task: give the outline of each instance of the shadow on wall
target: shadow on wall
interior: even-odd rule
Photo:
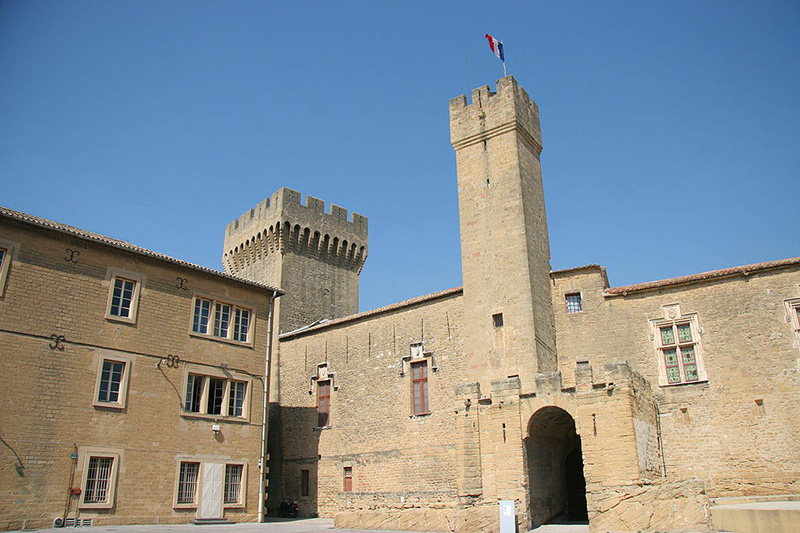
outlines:
[[[319,457],[319,442],[321,430],[311,429],[316,427],[318,422],[318,413],[315,407],[289,407],[270,403],[268,450],[269,455],[268,466],[267,515],[275,517],[281,516],[281,503],[286,501],[290,503],[297,502],[300,517],[316,517],[318,513],[317,476]],[[285,442],[283,434],[294,435],[308,435],[301,441]]]

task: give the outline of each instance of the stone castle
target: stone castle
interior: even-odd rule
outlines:
[[[0,388],[8,393],[0,394],[0,529],[97,524],[253,521],[278,512],[281,501],[297,501],[301,515],[333,517],[338,527],[428,531],[497,532],[500,501],[520,531],[554,521],[588,522],[592,531],[794,530],[799,515],[743,516],[728,503],[795,499],[800,490],[800,428],[793,418],[800,404],[800,257],[621,287],[610,287],[604,268],[595,264],[552,272],[540,163],[542,144],[538,107],[512,76],[498,80],[495,93],[487,85],[450,101],[451,141],[456,153],[463,285],[365,312],[358,311],[358,280],[368,252],[367,218],[284,187],[230,223],[225,231],[221,273],[62,224],[0,207]]]
[[[496,520],[498,500],[512,500],[521,528],[537,526],[558,517],[589,521],[594,530],[701,530],[713,527],[710,504],[720,498],[782,495],[800,493],[800,436],[792,418],[798,407],[800,376],[800,257],[623,287],[609,287],[604,267],[592,265],[552,272],[540,164],[542,144],[538,107],[511,76],[498,81],[496,93],[485,86],[450,101],[451,141],[457,157],[463,286],[356,314],[358,276],[367,251],[367,219],[334,206],[327,215],[321,202],[285,188],[227,226],[223,262],[228,273],[285,288],[276,313],[281,334],[272,379],[269,480],[270,500],[298,499],[302,513],[336,517],[338,526],[445,531],[489,531]]]

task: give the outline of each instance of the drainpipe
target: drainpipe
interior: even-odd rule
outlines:
[[[275,300],[279,295],[273,291],[270,296],[268,305],[267,332],[267,336],[263,390],[262,418],[261,437],[261,444],[259,464],[259,477],[260,481],[259,490],[259,503],[258,522],[262,524],[265,520],[265,488],[266,454],[269,392],[271,375],[270,368],[272,352],[273,324],[273,320]]]

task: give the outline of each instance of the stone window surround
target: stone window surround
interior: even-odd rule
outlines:
[[[78,509],[110,509],[114,507],[115,503],[115,491],[120,467],[120,463],[123,454],[122,450],[111,448],[89,447],[79,447],[78,454],[79,458],[78,463],[81,467],[80,477],[81,481],[81,494],[78,499]],[[112,462],[111,471],[108,482],[107,497],[105,502],[91,503],[83,503],[86,493],[89,465],[92,458],[111,458]]]
[[[3,298],[5,293],[5,287],[12,260],[17,256],[19,249],[19,243],[0,238],[0,250],[4,251],[3,257],[0,263],[0,298]]]
[[[432,411],[430,404],[430,389],[431,385],[430,378],[430,373],[427,374],[428,390],[428,411],[415,414],[414,403],[414,397],[412,365],[424,362],[432,372],[438,372],[439,368],[436,364],[433,351],[425,351],[423,341],[410,343],[410,353],[402,358],[401,365],[400,377],[409,376],[408,389],[410,391],[408,411],[410,419],[422,419],[431,415]]]
[[[111,321],[132,324],[136,324],[137,320],[139,302],[145,278],[143,275],[130,271],[111,266],[107,271],[106,280],[109,286],[105,312],[105,319]],[[130,281],[134,283],[129,316],[119,316],[111,314],[111,308],[117,279]]]
[[[130,357],[113,354],[101,353],[97,358],[97,365],[96,380],[93,399],[93,405],[100,408],[123,409],[126,407],[128,386],[132,367],[132,360]],[[105,361],[120,362],[125,364],[120,384],[119,395],[117,402],[108,402],[99,400],[101,381],[102,383],[103,366]]]
[[[187,363],[184,367],[184,374],[182,380],[182,393],[180,411],[181,416],[187,418],[198,418],[231,422],[249,422],[250,416],[250,407],[253,385],[253,379],[246,375],[239,375],[223,369]],[[222,414],[211,414],[202,411],[207,410],[207,398],[209,383],[208,379],[204,379],[203,390],[200,402],[201,412],[186,411],[186,404],[188,383],[190,375],[208,378],[225,380],[225,391],[223,395],[222,408],[223,413],[227,412],[229,400],[231,382],[242,382],[246,384],[241,416]]]
[[[241,346],[253,347],[253,340],[255,336],[255,317],[254,310],[248,306],[229,298],[218,298],[209,294],[199,293],[194,293],[191,302],[191,306],[189,330],[191,336]],[[215,309],[217,304],[228,305],[231,307],[231,314],[227,337],[217,336],[213,334]],[[210,306],[209,317],[207,327],[209,332],[205,333],[194,330],[194,325],[196,314],[198,300],[205,300],[210,302]],[[234,340],[235,318],[237,310],[249,311],[249,318],[247,336],[247,341],[240,341]]]
[[[239,503],[224,503],[224,487],[227,468],[223,469],[221,496],[223,500],[222,504],[223,508],[228,509],[238,508],[242,509],[246,508],[247,494],[247,486],[248,464],[248,460],[232,460],[227,457],[223,458],[219,458],[212,456],[199,456],[181,455],[176,458],[176,465],[172,507],[175,509],[195,509],[198,507],[199,495],[202,489],[203,471],[205,464],[210,463],[222,463],[226,467],[229,465],[237,465],[242,466],[242,470],[240,482]],[[183,463],[198,463],[197,483],[193,502],[182,503],[178,503],[178,497],[180,486],[180,468]]]
[[[332,393],[338,390],[338,384],[335,378],[335,373],[330,371],[327,361],[318,364],[314,375],[309,378],[309,387],[308,394],[315,397],[315,411],[319,409],[319,383],[327,381],[330,383],[328,403],[328,425],[324,426],[315,426],[314,429],[317,430],[328,429],[332,427],[330,424],[331,418],[331,409],[333,397]]]
[[[793,298],[785,300],[786,311],[787,313],[785,318],[788,323],[790,323],[797,337],[799,347],[800,345],[800,298]]]
[[[702,346],[701,338],[703,333],[703,329],[699,324],[698,313],[681,313],[680,305],[676,303],[662,306],[663,318],[649,320],[651,332],[650,337],[653,343],[657,359],[659,376],[659,386],[663,387],[689,385],[700,383],[706,383],[708,379],[705,366],[705,356]],[[695,348],[695,358],[697,366],[698,379],[691,381],[683,380],[679,382],[669,383],[667,375],[666,364],[661,346],[661,328],[674,325],[689,324]],[[682,361],[679,366],[683,369]]]

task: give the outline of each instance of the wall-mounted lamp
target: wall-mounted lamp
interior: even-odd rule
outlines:
[[[214,434],[214,435],[218,434],[220,430],[220,426],[218,423],[214,423],[212,426],[212,431]]]

